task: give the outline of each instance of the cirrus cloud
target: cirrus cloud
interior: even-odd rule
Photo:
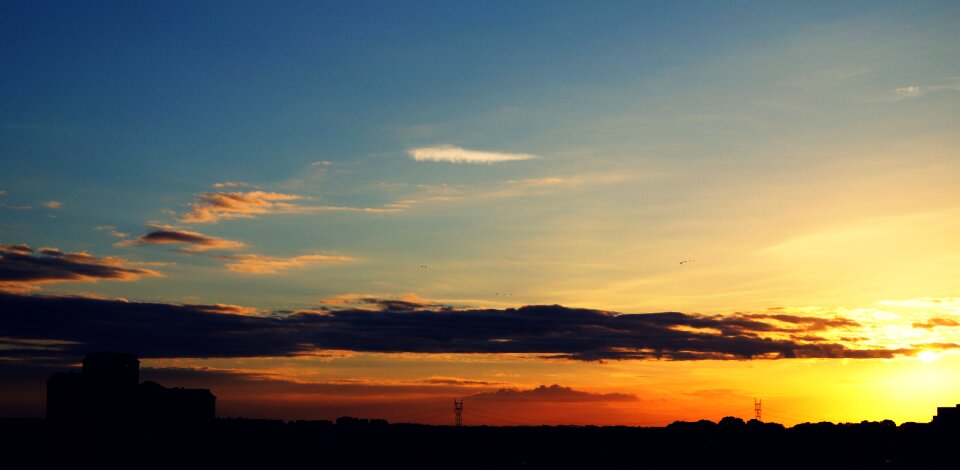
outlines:
[[[111,236],[117,238],[126,238],[129,234],[119,231],[116,227],[112,226],[104,225],[99,225],[95,227],[96,232],[97,231],[105,232]]]
[[[290,268],[301,267],[311,264],[334,264],[352,261],[355,259],[349,256],[316,254],[311,254],[285,258],[266,256],[254,254],[223,255],[221,258],[229,260],[225,267],[230,271],[251,274],[275,274]]]
[[[893,94],[892,101],[897,101],[910,98],[918,98],[932,93],[947,92],[955,92],[960,91],[960,83],[957,82],[958,79],[954,79],[948,82],[937,84],[923,86],[913,85],[898,87],[893,90]]]
[[[216,188],[220,188],[237,187],[249,186],[249,183],[244,182],[232,181],[227,181],[223,182],[214,183],[212,186]]]
[[[511,161],[519,161],[539,158],[538,156],[524,153],[513,153],[473,150],[470,150],[459,147],[448,145],[441,146],[413,148],[408,151],[408,155],[416,161],[428,161],[458,163],[479,164],[490,164]]]
[[[260,215],[289,213],[346,212],[373,213],[383,213],[398,212],[409,208],[409,205],[395,204],[388,204],[381,207],[357,207],[326,205],[305,205],[300,202],[307,198],[299,195],[256,190],[245,192],[231,192],[209,191],[198,194],[190,212],[183,216],[180,221],[189,224],[215,223],[221,220],[254,218]]]

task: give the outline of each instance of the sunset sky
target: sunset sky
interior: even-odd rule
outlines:
[[[960,404],[960,91],[960,6],[955,2],[105,2],[4,1],[0,11],[0,416],[43,416],[45,378],[76,366],[87,352],[105,350],[138,354],[142,380],[214,390],[219,416],[327,419],[345,415],[439,424],[453,423],[452,398],[465,397],[464,424],[666,424],[676,420],[752,418],[754,399],[763,399],[763,419],[789,425],[807,421],[929,421],[937,406]]]

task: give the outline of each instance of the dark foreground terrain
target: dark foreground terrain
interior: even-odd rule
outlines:
[[[960,431],[911,422],[898,426],[889,421],[852,424],[802,424],[787,429],[777,424],[726,418],[719,423],[704,421],[689,423],[678,422],[664,428],[547,426],[539,427],[433,426],[342,418],[336,421],[304,421],[290,422],[236,419],[218,419],[202,424],[174,426],[115,425],[110,427],[56,424],[42,420],[16,419],[0,420],[1,468],[426,468],[449,469],[514,468],[616,468],[659,469],[688,468],[960,468],[958,453]]]

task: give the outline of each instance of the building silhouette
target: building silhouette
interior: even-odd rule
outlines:
[[[214,419],[216,397],[207,389],[168,388],[150,380],[139,384],[139,361],[135,355],[122,353],[94,352],[84,357],[82,369],[79,373],[74,371],[54,374],[47,381],[46,415],[49,420],[65,422],[115,423],[122,422],[163,423],[208,421]]]
[[[937,414],[933,418],[931,424],[942,427],[947,427],[955,429],[960,429],[960,403],[954,407],[937,407]]]

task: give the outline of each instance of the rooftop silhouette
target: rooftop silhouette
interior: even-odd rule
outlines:
[[[60,422],[115,423],[197,422],[213,420],[216,415],[215,405],[216,397],[207,389],[168,388],[149,380],[139,384],[139,360],[132,354],[105,352],[89,353],[83,360],[81,373],[73,371],[54,374],[47,381],[46,415],[48,420]]]

